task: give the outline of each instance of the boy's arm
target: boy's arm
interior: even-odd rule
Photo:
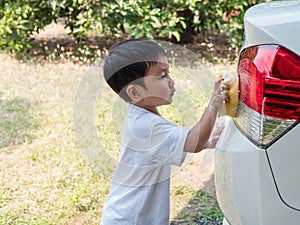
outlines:
[[[214,92],[208,105],[208,106],[197,124],[190,130],[185,143],[184,150],[186,152],[199,152],[207,146],[207,143],[211,135],[217,116],[217,114],[223,102],[224,101],[228,101],[229,99],[228,95],[229,87],[225,85],[220,85],[223,79],[219,79],[221,80],[216,81],[215,85]]]

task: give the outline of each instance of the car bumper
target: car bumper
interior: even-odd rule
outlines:
[[[239,130],[232,119],[229,119],[216,147],[215,164],[215,178],[217,198],[221,209],[226,219],[228,224],[236,225],[240,224],[247,225],[266,225],[299,224],[300,215],[298,211],[292,209],[285,205],[278,194],[271,170],[269,164],[267,154],[265,150],[261,149],[248,140]],[[286,218],[289,218],[288,223]]]
[[[222,225],[229,225],[229,224],[226,219],[227,218],[224,218],[223,223]]]

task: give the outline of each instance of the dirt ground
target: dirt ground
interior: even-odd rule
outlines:
[[[172,184],[178,184],[182,183],[183,184],[190,185],[193,189],[200,190],[200,189],[206,192],[211,196],[215,196],[214,175],[214,149],[206,149],[201,152],[196,154],[190,155],[187,161],[179,172],[174,174],[172,180]]]

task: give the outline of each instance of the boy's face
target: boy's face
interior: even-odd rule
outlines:
[[[170,104],[172,102],[174,93],[175,93],[174,82],[170,76],[169,68],[169,64],[166,62],[159,62],[155,65],[151,65],[147,73],[144,78],[144,82],[146,89],[140,86],[141,100],[139,103],[140,106],[146,108],[156,107],[158,106]]]

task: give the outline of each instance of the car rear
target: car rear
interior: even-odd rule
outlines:
[[[237,72],[239,83],[239,103],[236,117],[229,120],[216,147],[215,179],[218,202],[228,223],[232,225],[242,224],[256,225],[299,224],[300,218],[300,170],[300,72],[300,1],[278,1],[254,6],[247,11],[244,18],[245,32],[245,42],[239,57]]]

